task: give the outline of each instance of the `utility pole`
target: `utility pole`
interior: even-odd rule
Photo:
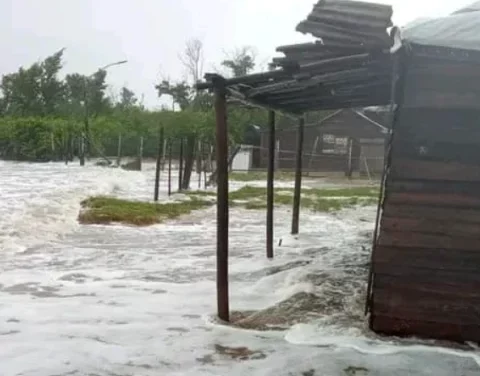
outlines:
[[[90,139],[89,109],[88,86],[89,80],[99,71],[104,71],[113,66],[119,65],[127,63],[127,60],[119,61],[118,62],[112,63],[100,68],[95,72],[88,76],[84,78],[83,86],[84,114],[84,132],[82,132],[81,144],[80,151],[80,165],[83,166],[85,165],[85,159],[86,155],[90,155]]]

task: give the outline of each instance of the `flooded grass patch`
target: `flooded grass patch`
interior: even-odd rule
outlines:
[[[175,218],[212,205],[212,202],[200,199],[195,197],[189,200],[165,203],[154,203],[120,199],[111,197],[101,196],[91,197],[81,202],[81,211],[78,217],[79,222],[83,224],[101,224],[120,223],[138,226],[146,226],[160,223],[166,220]]]
[[[263,171],[252,171],[248,172],[235,172],[229,173],[229,180],[246,182],[251,181],[261,181],[267,179],[267,172]],[[285,171],[283,172],[275,172],[275,180],[284,181],[293,181],[295,177],[295,172],[290,172]]]
[[[347,207],[372,205],[376,203],[378,198],[378,189],[370,187],[355,187],[353,188],[327,189],[314,188],[302,190],[301,207],[307,209],[317,212],[326,212],[337,211]],[[267,190],[263,187],[254,187],[248,185],[238,190],[229,193],[229,198],[231,206],[240,206],[250,210],[262,210],[266,209]],[[289,206],[293,205],[293,195],[294,189],[290,188],[278,188],[274,190],[274,201],[276,206],[285,205]],[[204,192],[198,191],[189,193],[189,197],[200,197],[203,195],[214,195],[214,192]]]
[[[103,196],[91,197],[81,202],[81,209],[78,219],[81,224],[102,224],[119,223],[140,226],[146,226],[161,223],[166,220],[174,219],[200,209],[211,206],[215,203],[215,192],[209,191],[192,191],[185,193],[189,199],[174,202],[162,203],[155,203],[121,199],[113,197]],[[337,211],[343,208],[361,205],[370,205],[376,203],[378,191],[369,187],[358,187],[354,188],[332,189],[304,189],[302,192],[301,207],[312,211],[323,212]],[[266,188],[247,186],[229,194],[230,205],[243,207],[249,210],[266,210]],[[293,205],[293,189],[276,188],[274,200],[276,205]]]

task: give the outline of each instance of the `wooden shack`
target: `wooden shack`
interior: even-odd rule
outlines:
[[[304,170],[310,172],[330,173],[328,172],[355,173],[366,175],[381,175],[384,166],[385,142],[389,133],[389,129],[370,117],[370,113],[361,109],[340,109],[330,113],[319,121],[307,123],[305,127],[305,135],[303,159]],[[297,127],[290,126],[276,131],[276,144],[278,148],[277,167],[282,170],[293,170],[295,166],[295,156]],[[268,132],[264,131],[261,138],[261,153],[260,168],[266,168],[268,160]]]
[[[397,104],[385,178],[383,201],[379,215],[378,237],[374,240],[371,295],[369,302],[371,328],[377,332],[393,335],[410,335],[459,341],[480,341],[480,94],[480,53],[472,50],[434,46],[411,44],[405,50],[400,62],[399,80],[397,84],[396,99]]]
[[[274,58],[271,71],[229,79],[214,74],[206,75],[206,82],[197,85],[197,89],[212,89],[215,93],[218,159],[223,165],[222,174],[218,174],[217,207],[217,290],[219,318],[228,321],[228,192],[226,140],[226,95],[269,110],[269,164],[267,226],[267,255],[273,258],[273,185],[275,125],[274,110],[297,117],[295,188],[292,213],[292,233],[297,235],[300,205],[302,176],[304,144],[311,136],[304,134],[306,113],[373,106],[390,106],[392,119],[374,237],[366,306],[371,328],[377,332],[392,335],[413,336],[460,341],[480,341],[480,161],[480,4],[476,3],[448,17],[425,21],[402,31],[394,26],[390,31],[392,11],[391,6],[355,1],[320,0],[306,19],[297,26],[297,30],[322,39],[318,42],[277,47],[285,56]]]

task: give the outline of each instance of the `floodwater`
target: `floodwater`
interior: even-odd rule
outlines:
[[[256,318],[272,315],[301,318],[300,322],[284,330],[260,331],[232,328],[215,323],[215,209],[211,208],[172,222],[145,228],[121,226],[80,226],[76,220],[81,200],[93,194],[106,194],[147,200],[152,196],[154,171],[150,165],[143,173],[59,164],[24,164],[0,162],[0,376],[113,375],[192,375],[362,376],[367,375],[480,375],[480,355],[475,349],[461,350],[412,339],[407,341],[375,336],[366,329],[363,308],[370,240],[375,214],[375,207],[351,209],[334,214],[301,213],[301,236],[289,237],[290,212],[287,208],[275,211],[276,259],[272,261],[265,260],[264,213],[235,208],[231,213],[230,287],[232,311],[256,311]],[[165,186],[162,182],[162,199],[166,201]]]

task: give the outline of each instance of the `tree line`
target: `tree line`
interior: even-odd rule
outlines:
[[[69,159],[79,155],[82,135],[86,135],[88,140],[88,152],[90,156],[116,155],[119,137],[122,141],[122,154],[126,156],[138,155],[140,136],[144,139],[143,153],[145,157],[155,157],[158,147],[159,127],[164,126],[165,137],[172,140],[184,139],[186,156],[191,155],[199,141],[212,144],[214,133],[214,118],[211,93],[197,93],[192,85],[201,78],[204,63],[202,42],[195,40],[188,41],[180,59],[188,74],[188,79],[177,82],[165,79],[154,84],[159,97],[169,97],[173,106],[157,111],[148,110],[131,89],[124,86],[116,97],[107,94],[107,70],[101,69],[89,76],[76,73],[69,74],[60,79],[65,49],[59,51],[41,61],[26,67],[21,67],[15,72],[3,75],[0,84],[0,158],[23,161],[51,161]],[[263,125],[266,118],[264,111],[248,109],[236,106],[229,114],[230,135],[232,144],[241,141],[246,126],[252,123]],[[232,75],[247,74],[255,68],[255,57],[250,48],[242,48],[220,63]]]

